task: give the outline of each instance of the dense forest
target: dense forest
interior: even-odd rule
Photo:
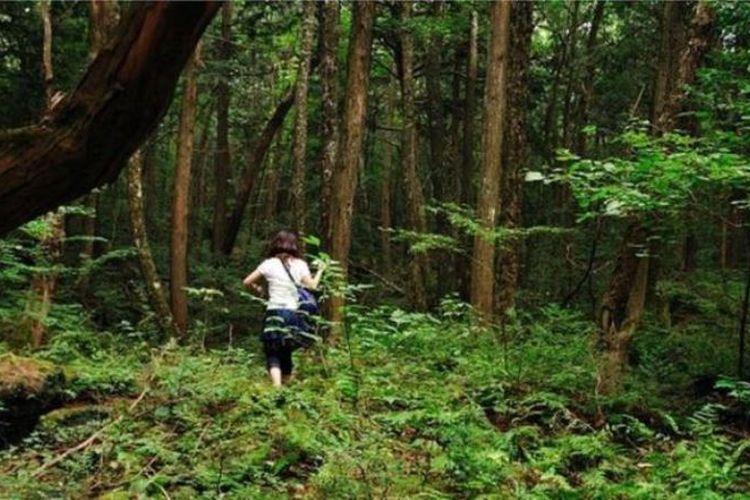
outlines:
[[[130,2],[112,0],[0,1],[0,456],[0,498],[746,498],[750,489],[750,355],[746,354],[750,277],[750,3],[732,0],[643,1],[521,0]],[[299,234],[306,261],[322,272],[314,343],[294,353],[295,375],[282,389],[269,383],[260,336],[267,302],[242,283],[267,255],[268,242],[282,229]]]

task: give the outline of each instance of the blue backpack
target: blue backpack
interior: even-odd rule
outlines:
[[[292,275],[289,268],[283,259],[279,258],[288,276],[295,286],[298,293],[298,311],[302,312],[305,317],[318,316],[320,313],[319,305],[315,296],[311,291],[298,284]]]

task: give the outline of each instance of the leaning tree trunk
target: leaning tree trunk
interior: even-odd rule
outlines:
[[[282,127],[284,120],[294,101],[295,89],[291,88],[278,105],[270,119],[266,123],[248,159],[246,167],[241,179],[235,205],[229,220],[225,237],[222,247],[222,251],[227,257],[231,254],[236,242],[249,199],[261,171],[261,167],[270,146],[277,133]]]
[[[292,228],[299,233],[303,233],[305,226],[305,168],[308,120],[308,92],[314,36],[316,25],[316,3],[312,0],[304,0],[304,9],[297,75],[297,80],[295,88],[296,114],[293,143],[293,170],[291,186]]]
[[[188,321],[187,288],[187,257],[189,194],[190,178],[193,149],[197,94],[196,68],[199,57],[200,44],[198,45],[194,55],[186,68],[185,85],[181,111],[179,121],[177,157],[175,171],[173,200],[172,205],[170,255],[170,292],[171,306],[174,322],[181,337],[185,337],[187,333]]]
[[[490,321],[493,313],[495,239],[486,233],[494,231],[499,200],[499,187],[502,176],[503,126],[506,116],[506,98],[507,64],[511,2],[495,1],[491,7],[491,28],[489,45],[484,107],[487,111],[484,120],[482,141],[483,151],[483,160],[480,190],[478,194],[477,215],[479,222],[479,230],[475,236],[472,257],[470,299],[472,305],[482,321]]]
[[[326,244],[330,246],[331,236],[329,223],[332,186],[332,177],[336,162],[338,138],[338,72],[339,17],[339,0],[323,0],[322,7],[322,19],[320,29],[320,49],[321,53],[320,78],[322,91],[321,100],[321,126],[322,148],[321,171],[321,215],[322,225],[321,230]]]
[[[528,164],[529,158],[527,139],[528,77],[530,57],[531,38],[533,31],[533,2],[514,2],[511,8],[508,88],[507,86],[508,114],[504,129],[505,152],[503,173],[501,183],[500,224],[509,228],[517,228],[521,226],[521,197],[523,182],[521,174]],[[499,279],[496,304],[498,313],[502,315],[515,306],[515,295],[519,278],[520,253],[523,241],[515,237],[510,240],[502,243],[498,260],[499,270]]]
[[[130,224],[136,249],[148,296],[158,324],[163,334],[170,337],[177,337],[179,333],[175,326],[172,314],[165,296],[164,291],[151,251],[146,229],[144,214],[142,179],[143,160],[139,150],[133,156],[129,162],[127,172],[128,200]]]
[[[412,36],[408,24],[411,19],[412,1],[401,2],[401,18],[402,26],[400,34],[402,109],[403,115],[401,149],[401,163],[404,180],[408,229],[418,233],[425,233],[427,229],[424,208],[424,199],[423,190],[418,171],[417,145],[417,132],[415,96],[415,83],[413,74],[414,52]],[[410,256],[409,263],[410,276],[409,285],[409,295],[412,306],[421,309],[425,309],[427,305],[426,280],[429,264],[425,253]]]
[[[371,50],[373,35],[373,26],[376,5],[374,1],[366,0],[353,4],[353,12],[352,27],[347,62],[347,76],[344,106],[338,148],[336,165],[332,178],[332,193],[330,213],[331,243],[331,255],[340,265],[345,277],[347,273],[351,238],[351,224],[359,164],[365,130]],[[329,317],[336,325],[340,325],[343,318],[343,310],[344,300],[342,296],[333,296],[329,302]],[[338,326],[332,333],[330,341],[335,341]]]
[[[229,143],[229,109],[231,97],[228,72],[225,72],[218,77],[216,93],[217,101],[216,144],[214,171],[214,195],[211,248],[213,252],[218,253],[225,238],[227,221],[227,196],[231,167],[231,155]],[[222,9],[221,39],[219,46],[219,56],[222,62],[227,63],[231,56],[231,30],[232,2],[226,2]]]
[[[27,221],[115,179],[127,160],[159,122],[169,105],[179,74],[206,26],[220,6],[217,2],[198,1],[189,3],[167,2],[147,2],[134,4],[129,8],[116,36],[90,65],[75,90],[57,103],[43,122],[37,125],[0,133],[0,236]]]

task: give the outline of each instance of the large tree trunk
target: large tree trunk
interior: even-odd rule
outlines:
[[[140,266],[143,276],[151,306],[156,316],[156,320],[163,334],[170,337],[176,337],[179,333],[176,328],[151,251],[145,224],[142,181],[143,160],[139,150],[133,156],[129,162],[127,172],[128,197],[129,215],[131,228]]]
[[[501,186],[500,223],[509,228],[517,228],[521,226],[521,196],[523,183],[521,172],[528,166],[527,121],[528,97],[528,72],[530,57],[531,38],[533,31],[533,15],[534,3],[530,2],[514,2],[511,9],[508,84],[507,90],[508,114],[505,125],[504,165]],[[519,266],[522,241],[515,238],[502,244],[498,261],[499,265],[499,278],[496,307],[499,314],[504,314],[515,306],[515,295],[519,278]]]
[[[497,1],[491,5],[491,28],[489,45],[484,107],[487,110],[483,126],[482,145],[483,160],[480,190],[478,194],[477,213],[480,228],[475,237],[472,257],[470,298],[472,306],[483,321],[491,320],[493,313],[494,271],[495,241],[484,232],[493,231],[496,223],[500,181],[502,177],[503,127],[506,116],[506,99],[507,63],[509,40],[510,14],[511,2]]]
[[[332,193],[330,213],[331,243],[331,256],[338,261],[345,277],[348,270],[348,263],[351,240],[351,225],[359,164],[365,130],[371,51],[376,2],[366,0],[353,4],[353,12],[352,27],[347,60],[347,76],[344,106],[338,148],[336,165],[332,179]],[[330,319],[336,324],[340,324],[343,318],[344,297],[336,296],[329,301]],[[335,340],[335,328],[330,340]]]
[[[231,166],[231,155],[229,141],[229,109],[231,96],[228,73],[219,76],[216,89],[217,99],[216,144],[214,172],[214,194],[211,248],[214,253],[219,252],[224,241],[226,233],[227,217],[227,198]],[[222,35],[219,47],[219,56],[223,62],[228,62],[231,56],[231,32],[232,2],[226,2],[222,9]]]
[[[401,150],[401,163],[405,186],[407,228],[420,234],[426,232],[426,224],[423,189],[419,178],[417,152],[418,148],[417,123],[415,100],[415,84],[413,72],[414,56],[413,42],[409,24],[411,20],[412,1],[401,2],[401,18],[402,26],[400,32],[402,111],[403,112]],[[426,277],[429,268],[429,264],[424,253],[412,255],[409,261],[410,276],[409,285],[409,295],[412,306],[423,310],[427,306]]]
[[[293,171],[291,187],[292,223],[292,228],[299,233],[304,232],[305,224],[305,168],[308,120],[308,93],[313,43],[317,20],[316,15],[316,3],[311,0],[305,0],[303,4],[304,8],[297,75],[297,80],[295,90],[296,114],[293,143]]]
[[[197,45],[195,54],[186,68],[185,85],[179,122],[177,155],[175,171],[171,224],[170,265],[170,292],[171,306],[174,322],[182,338],[187,335],[188,315],[187,294],[185,288],[187,284],[187,256],[189,193],[194,134],[197,95],[196,68],[199,57],[199,45]]]
[[[132,6],[117,35],[90,65],[76,89],[53,108],[49,116],[38,125],[0,133],[0,235],[37,216],[85,194],[95,187],[113,181],[127,160],[158,123],[169,105],[179,74],[206,26],[221,4],[213,2],[198,1],[188,3],[166,2],[137,3]]]
[[[320,77],[322,90],[321,101],[321,125],[322,147],[321,172],[321,206],[322,234],[327,245],[331,244],[330,222],[330,210],[332,187],[332,178],[336,162],[338,138],[338,61],[337,57],[339,40],[339,0],[324,0],[322,6],[322,17],[320,38],[321,54]]]
[[[282,127],[284,120],[294,101],[295,89],[291,88],[285,95],[264,127],[248,159],[246,168],[242,176],[234,207],[228,223],[226,235],[222,247],[222,252],[228,257],[231,253],[235,244],[252,190],[261,171],[261,167],[271,144],[276,134]]]

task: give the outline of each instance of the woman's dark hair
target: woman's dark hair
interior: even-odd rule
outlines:
[[[267,249],[267,257],[269,258],[276,257],[289,258],[289,257],[302,258],[302,254],[298,244],[298,239],[297,234],[291,231],[283,230],[277,233],[270,242]]]

